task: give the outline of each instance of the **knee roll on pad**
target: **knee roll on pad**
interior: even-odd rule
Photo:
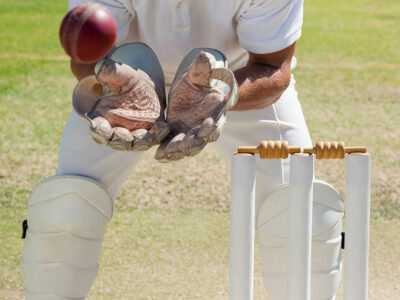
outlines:
[[[75,299],[84,299],[87,295],[97,273],[98,260],[106,227],[113,214],[113,202],[112,198],[99,183],[88,178],[77,176],[53,176],[40,183],[30,195],[28,202],[28,226],[21,263],[21,271],[26,293],[26,299],[31,300],[41,299],[46,300]]]
[[[323,181],[315,180],[313,187],[313,209],[312,232],[311,273],[311,300],[333,299],[340,283],[341,273],[341,245],[342,219],[344,211],[343,201],[333,187]],[[264,283],[271,300],[281,300],[286,299],[286,287],[288,228],[288,219],[289,185],[285,184],[271,192],[261,204],[257,212],[257,218],[256,222],[259,239],[260,252],[262,260],[262,272]]]

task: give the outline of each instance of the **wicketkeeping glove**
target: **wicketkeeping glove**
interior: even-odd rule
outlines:
[[[155,158],[161,162],[166,162],[178,160],[188,156],[192,156],[198,154],[209,142],[213,142],[217,140],[225,122],[226,111],[234,106],[238,97],[238,87],[233,72],[227,68],[227,64],[225,56],[219,51],[212,49],[203,49],[199,48],[190,52],[182,62],[179,67],[169,93],[167,113],[167,121],[171,130],[168,136],[162,143],[157,150]]]
[[[101,144],[105,144],[117,150],[142,151],[149,149],[153,145],[158,144],[169,134],[169,127],[164,117],[165,103],[165,89],[164,76],[159,62],[153,51],[143,43],[129,43],[116,48],[107,59],[98,62],[96,66],[96,75],[87,76],[78,83],[73,94],[73,108],[89,125],[91,134],[95,141]],[[102,98],[98,99],[93,92],[95,84],[101,84],[104,88],[105,94]]]

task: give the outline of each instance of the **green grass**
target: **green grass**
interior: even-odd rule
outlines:
[[[400,143],[398,138],[400,130],[400,42],[398,36],[400,25],[400,2],[395,0],[381,1],[336,1],[313,0],[305,2],[303,36],[297,44],[296,56],[299,62],[295,72],[297,89],[313,140],[344,140],[348,145],[365,144],[372,155],[370,293],[370,299],[400,299],[400,273],[399,269],[400,199]],[[212,145],[197,157],[170,165],[158,164],[152,159],[153,151],[146,154],[119,193],[114,217],[108,229],[102,252],[100,270],[89,299],[227,299],[228,281],[229,205],[229,185],[228,172]],[[60,137],[71,107],[71,96],[75,81],[69,70],[68,60],[58,43],[58,26],[67,7],[66,1],[13,0],[0,2],[0,192],[0,299],[24,299],[19,269],[22,245],[20,223],[27,216],[25,207],[28,194],[39,181],[55,172]],[[317,176],[335,185],[344,194],[344,162],[316,162]],[[256,299],[266,299],[261,280],[257,272],[255,291]],[[257,256],[257,270],[260,262]]]

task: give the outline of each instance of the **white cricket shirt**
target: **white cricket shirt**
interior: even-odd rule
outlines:
[[[247,51],[255,53],[270,53],[278,51],[292,45],[301,35],[301,30],[303,15],[303,0],[99,0],[95,1],[79,0],[69,0],[69,10],[82,3],[96,2],[107,7],[115,18],[118,26],[118,33],[117,44],[134,41],[138,41],[148,44],[154,51],[158,57],[165,73],[166,82],[171,83],[177,68],[182,59],[194,48],[204,47],[218,49],[226,55],[230,68],[234,70],[244,65],[247,60]]]

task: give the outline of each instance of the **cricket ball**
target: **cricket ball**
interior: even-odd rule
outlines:
[[[61,24],[59,33],[62,46],[67,54],[75,61],[83,63],[93,63],[105,57],[113,47],[117,36],[117,25],[109,10],[100,4],[90,3],[77,6],[69,12],[64,18]]]

